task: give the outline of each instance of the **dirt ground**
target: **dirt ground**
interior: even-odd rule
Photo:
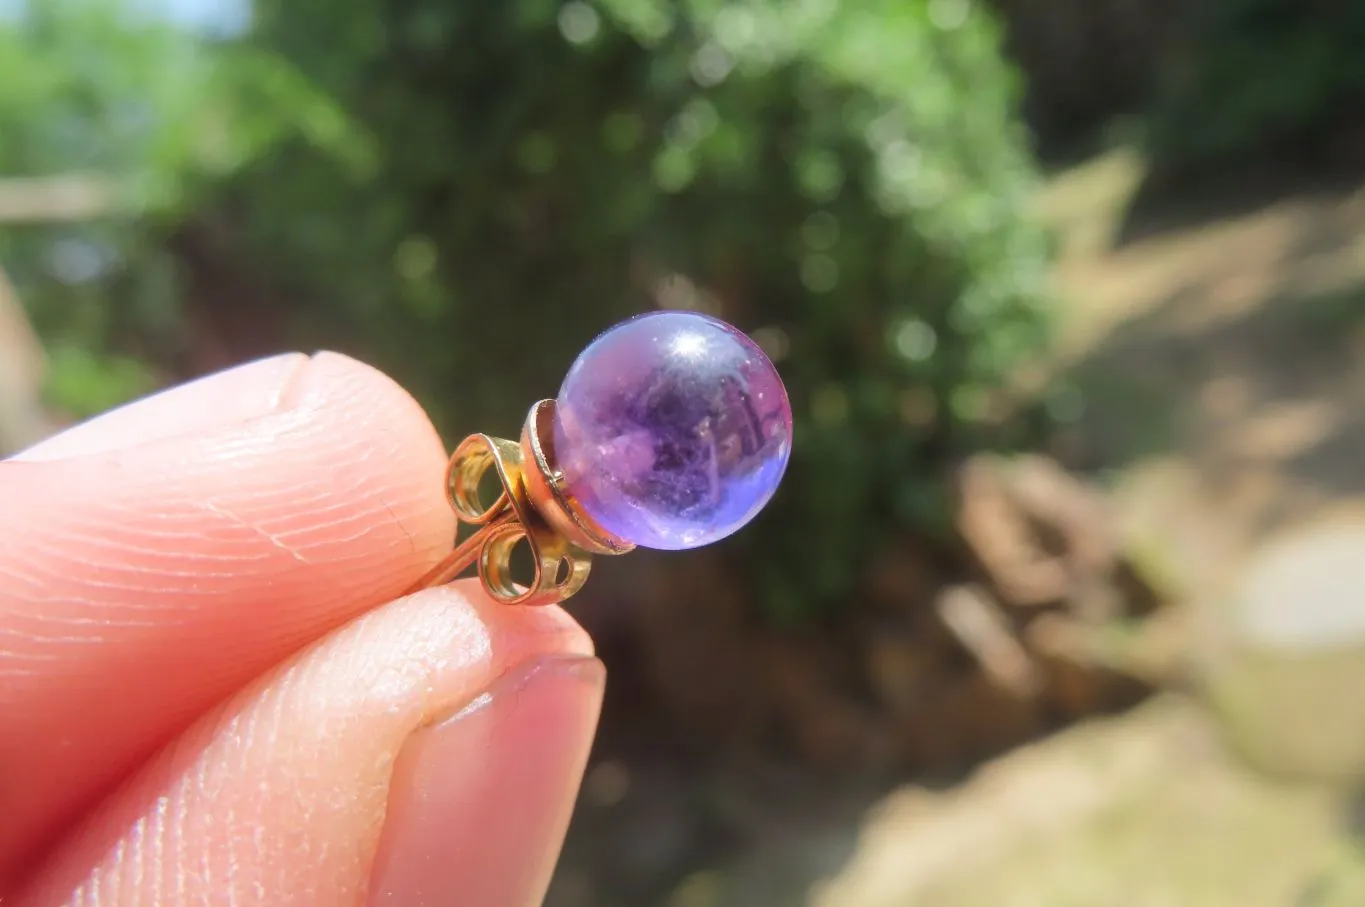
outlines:
[[[1117,152],[1053,179],[1039,201],[1062,241],[1057,283],[1066,302],[1058,367],[1076,392],[1063,401],[1072,421],[1056,453],[1073,468],[1092,469],[1110,486],[1126,534],[1179,588],[1196,632],[1191,689],[1164,693],[1125,716],[1094,720],[999,758],[958,783],[935,790],[917,784],[879,795],[874,781],[791,778],[772,782],[628,778],[608,764],[589,777],[577,824],[550,899],[551,907],[666,904],[670,907],[826,907],[1092,905],[1111,907],[1343,907],[1365,903],[1361,810],[1349,778],[1258,774],[1231,750],[1254,755],[1256,733],[1239,734],[1230,713],[1210,707],[1204,658],[1236,623],[1237,584],[1255,568],[1262,545],[1328,513],[1365,511],[1365,214],[1365,183],[1281,189],[1270,179],[1158,207],[1160,218],[1124,219],[1143,173],[1139,159]],[[1254,714],[1248,721],[1272,742],[1288,726],[1308,728],[1358,713],[1365,728],[1365,697],[1341,689],[1343,677],[1365,679],[1364,632],[1359,652],[1346,648],[1329,680],[1298,677],[1278,695],[1296,715]],[[591,883],[605,872],[621,881],[615,901]],[[665,817],[701,815],[687,828]],[[1315,699],[1343,710],[1308,708]]]
[[[1209,574],[1215,564],[1236,565],[1235,552],[1326,507],[1340,506],[1365,493],[1365,473],[1356,467],[1365,443],[1365,194],[1365,186],[1331,186],[1266,198],[1260,206],[1221,217],[1192,201],[1191,224],[1174,223],[1146,238],[1124,243],[1121,214],[1142,170],[1136,158],[1116,153],[1054,180],[1041,202],[1046,217],[1061,230],[1063,251],[1056,275],[1069,307],[1063,322],[1062,360],[1085,397],[1076,429],[1074,456],[1093,463],[1122,464],[1121,507],[1136,526],[1145,522],[1187,527],[1192,545],[1170,546],[1207,565],[1186,565],[1197,586],[1226,579]]]
[[[1193,614],[1194,696],[1165,694],[1129,715],[1088,723],[1000,758],[949,794],[929,795],[910,787],[889,797],[867,823],[853,859],[808,900],[815,907],[1046,905],[1303,907],[1365,904],[1358,805],[1348,775],[1299,771],[1301,764],[1277,763],[1287,733],[1332,747],[1322,725],[1365,717],[1352,683],[1365,669],[1361,639],[1335,639],[1331,671],[1278,670],[1257,674],[1252,716],[1221,709],[1222,662],[1205,664],[1206,653],[1224,651],[1239,631],[1241,599],[1280,595],[1282,613],[1311,615],[1314,603],[1291,601],[1310,582],[1325,582],[1324,598],[1361,613],[1355,590],[1312,576],[1296,589],[1240,588],[1264,557],[1263,547],[1342,513],[1346,531],[1359,531],[1365,472],[1365,187],[1336,185],[1263,196],[1256,205],[1220,209],[1217,197],[1195,200],[1159,225],[1137,230],[1122,215],[1142,174],[1139,160],[1116,153],[1065,175],[1050,184],[1041,205],[1063,240],[1057,279],[1069,306],[1063,325],[1062,368],[1077,389],[1074,425],[1061,453],[1076,465],[1108,467],[1119,514],[1133,543],[1157,555],[1176,579]],[[1233,750],[1279,775],[1256,773]]]

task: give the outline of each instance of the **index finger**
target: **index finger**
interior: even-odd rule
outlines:
[[[194,717],[282,658],[358,614],[393,598],[440,557],[452,539],[453,519],[442,495],[443,445],[415,400],[381,373],[340,355],[262,362],[177,391],[174,400],[152,400],[82,429],[83,438],[58,441],[38,453],[48,459],[0,463],[0,810],[0,892],[26,856]]]

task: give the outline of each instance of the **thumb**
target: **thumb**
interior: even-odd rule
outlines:
[[[66,842],[15,903],[19,907],[73,903],[111,907],[277,903],[380,907],[533,907],[541,902],[563,840],[598,716],[605,676],[585,633],[557,608],[516,608],[494,604],[470,584],[425,591],[383,607],[339,631],[251,687],[190,731],[109,801],[93,821]]]

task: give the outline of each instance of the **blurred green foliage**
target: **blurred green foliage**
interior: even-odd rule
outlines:
[[[1167,65],[1149,118],[1150,146],[1156,168],[1177,171],[1223,163],[1247,155],[1314,155],[1343,127],[1359,127],[1365,99],[1365,4],[1340,0],[1221,0],[1197,7],[1186,36]]]
[[[362,162],[367,147],[349,132],[345,116],[331,99],[317,91],[281,58],[246,45],[210,46],[161,21],[136,14],[134,5],[119,0],[43,0],[0,22],[0,177],[76,177],[112,191],[108,215],[94,222],[21,225],[0,229],[0,257],[52,351],[50,393],[54,406],[77,417],[93,414],[152,388],[156,367],[174,359],[182,340],[177,263],[161,242],[179,224],[197,213],[207,191],[304,125],[318,150],[355,166]]]
[[[62,162],[115,172],[141,191],[139,250],[123,247],[117,275],[152,272],[167,232],[212,223],[216,256],[292,298],[293,342],[349,348],[385,368],[420,396],[448,436],[472,429],[513,433],[532,400],[553,394],[572,357],[597,331],[644,307],[704,307],[754,333],[780,363],[798,419],[793,470],[771,510],[731,547],[777,616],[796,617],[845,598],[855,586],[864,554],[893,533],[942,524],[942,469],[953,452],[981,442],[1003,384],[1047,340],[1046,237],[1022,215],[1035,175],[1015,113],[1016,78],[999,53],[996,22],[972,0],[595,0],[511,0],[482,4],[424,0],[259,0],[250,35],[217,45],[125,48],[120,42],[162,40],[157,30],[101,27],[101,47],[31,49],[64,72],[75,56],[103,62],[76,67],[85,136],[104,136],[112,113],[141,103],[155,125],[102,157]],[[164,351],[176,338],[157,295],[109,277],[89,282],[109,299],[105,317],[141,322]],[[64,285],[57,303],[41,292],[30,297],[46,325],[67,323],[75,291]],[[35,129],[37,90],[17,91],[21,131]],[[0,167],[50,166],[58,159],[4,153]],[[101,323],[105,341],[129,350],[130,338]]]
[[[797,415],[797,445],[786,488],[758,526],[735,541],[778,611],[802,614],[847,595],[857,578],[862,554],[896,527],[924,527],[943,517],[940,476],[946,454],[986,418],[990,394],[1044,341],[1046,242],[1021,215],[1034,175],[1015,116],[1016,81],[999,54],[995,22],[965,0],[675,2],[519,0],[483,5],[417,0],[391,5],[353,4],[342,14],[331,0],[277,0],[261,3],[258,36],[345,104],[381,146],[379,175],[356,182],[297,148],[266,161],[234,186],[251,260],[293,280],[329,318],[340,310],[366,331],[365,351],[420,393],[449,433],[482,426],[512,432],[532,399],[553,394],[572,357],[598,330],[635,311],[655,305],[705,307],[755,333],[779,360]]]

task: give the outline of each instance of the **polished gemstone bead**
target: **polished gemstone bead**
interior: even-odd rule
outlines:
[[[565,378],[556,402],[554,434],[556,455],[566,491],[599,526],[613,536],[642,547],[673,550],[701,547],[730,535],[750,521],[770,501],[785,471],[792,444],[792,416],[787,394],[773,363],[749,337],[722,321],[693,312],[662,311],[636,317],[603,333],[580,354]]]

